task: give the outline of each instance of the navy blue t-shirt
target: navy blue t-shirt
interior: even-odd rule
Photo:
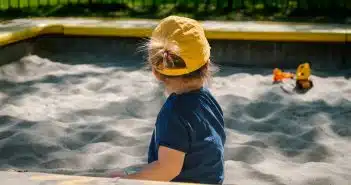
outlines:
[[[224,127],[223,113],[221,108],[209,91],[205,87],[198,90],[178,95],[173,93],[167,99],[158,115],[149,148],[148,159],[149,163],[158,160],[158,148],[160,145],[177,150],[181,151],[186,153],[182,170],[178,176],[171,181],[176,182],[188,182],[195,183],[222,184],[224,179],[224,145],[226,138]]]

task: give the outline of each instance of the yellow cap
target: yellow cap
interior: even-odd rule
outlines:
[[[207,63],[210,57],[210,46],[205,36],[205,33],[203,28],[198,21],[189,18],[177,16],[170,16],[165,18],[164,18],[154,30],[152,34],[152,38],[166,39],[170,42],[175,43],[179,49],[179,53],[176,54],[184,61],[186,66],[184,68],[170,69],[171,68],[155,69],[162,74],[171,76],[175,76],[187,74],[197,70]]]
[[[304,64],[300,64],[297,69],[296,72],[296,80],[308,80],[311,74],[311,71],[309,63],[302,63]]]

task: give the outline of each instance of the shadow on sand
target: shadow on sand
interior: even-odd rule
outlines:
[[[318,134],[318,130],[322,124],[327,124],[330,129],[336,134],[341,137],[346,137],[351,138],[351,124],[349,120],[351,117],[351,102],[345,99],[336,105],[330,105],[322,100],[307,102],[293,102],[288,104],[283,101],[281,95],[273,92],[268,92],[261,96],[258,101],[253,102],[243,98],[230,95],[221,98],[227,102],[231,102],[227,108],[225,119],[226,127],[244,134],[255,136],[258,140],[249,144],[263,148],[271,147],[279,149],[286,157],[294,157],[308,150],[308,155],[306,161],[312,161],[316,162],[323,161],[328,155],[327,149],[322,145],[317,143]],[[329,118],[323,122],[314,121],[314,117],[322,114]]]

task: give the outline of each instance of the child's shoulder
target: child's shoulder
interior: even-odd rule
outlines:
[[[179,111],[180,113],[185,111],[189,112],[196,110],[196,108],[200,106],[205,104],[210,106],[210,108],[213,103],[215,107],[216,106],[219,106],[216,100],[212,94],[209,90],[205,88],[202,88],[195,91],[187,92],[189,93],[179,94],[180,95],[175,94],[171,95],[168,99],[168,108],[173,109],[173,111]]]

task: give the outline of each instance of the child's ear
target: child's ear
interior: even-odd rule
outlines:
[[[158,81],[162,81],[161,77],[159,73],[160,72],[158,72],[153,68],[152,67],[152,72],[155,77]]]

